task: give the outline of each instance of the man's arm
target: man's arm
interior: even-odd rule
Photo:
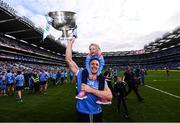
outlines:
[[[66,62],[69,66],[70,70],[75,74],[76,74],[78,70],[78,66],[77,65],[72,59],[72,46],[75,40],[74,38],[70,38],[72,39],[68,39],[68,41],[66,51],[65,58]]]
[[[93,88],[86,84],[82,84],[81,86],[81,90],[83,90],[89,93],[92,93],[98,97],[103,99],[107,99],[107,100],[111,101],[113,96],[112,95],[111,91],[108,86],[105,86],[104,90],[98,90]]]

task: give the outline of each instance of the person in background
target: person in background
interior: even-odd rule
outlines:
[[[41,70],[40,75],[39,73],[40,87],[40,93],[44,93],[42,94],[46,95],[46,91],[47,91],[46,85],[48,81],[49,76],[48,75],[45,71],[46,70]]]
[[[61,85],[65,84],[64,83],[65,77],[65,72],[62,68],[61,73]]]
[[[112,73],[112,68],[108,68],[104,73],[105,80],[107,81],[108,86],[110,89],[113,95],[114,96],[115,96],[114,93],[112,83],[113,76]]]
[[[72,83],[74,74],[73,73],[71,70],[69,73],[70,83]]]
[[[7,94],[10,95],[14,95],[14,86],[15,78],[14,74],[9,71],[11,70],[7,70],[6,77],[5,75],[7,86]]]
[[[40,83],[38,75],[38,72],[36,71],[35,70],[32,76],[32,77],[34,84],[34,89],[35,93],[39,93],[40,89]]]
[[[29,87],[29,94],[32,94],[34,89],[34,82],[31,77],[33,74],[31,73],[29,80],[29,85],[28,83]]]
[[[4,95],[2,93],[2,88],[3,82],[2,78],[3,76],[1,72],[0,73],[0,96]]]
[[[144,85],[144,81],[145,71],[142,67],[140,70],[140,79],[141,85],[145,86]]]
[[[53,85],[56,85],[57,75],[56,70],[53,70],[50,74],[51,82],[52,80]]]
[[[169,73],[169,67],[166,67],[166,74],[168,78],[170,74]]]
[[[0,74],[1,78],[1,82],[2,80],[1,87],[1,92],[2,96],[7,96],[6,91],[7,87],[6,89],[6,83],[5,72],[2,72],[1,76]]]
[[[22,72],[20,70],[19,72],[18,70],[17,75],[15,78],[16,90],[18,98],[18,102],[23,102],[22,96],[22,92],[24,85],[25,81],[24,80],[24,75],[20,73]]]
[[[61,84],[61,71],[59,69],[56,76],[57,81],[56,79],[56,84],[57,86],[60,82]]]
[[[65,68],[64,73],[64,82],[67,83],[67,70]]]
[[[126,84],[124,81],[123,82],[121,77],[117,77],[117,80],[115,80],[114,91],[114,92],[116,96],[117,102],[118,100],[117,107],[117,111],[120,112],[121,101],[124,109],[124,117],[127,118],[128,118],[128,111],[126,103],[126,98],[125,100],[126,96]]]
[[[29,80],[30,81],[32,81],[29,83],[33,83],[33,90],[36,94],[39,93],[40,84],[39,83],[39,77],[37,71],[34,71],[31,76]]]
[[[128,66],[125,71],[124,73],[123,80],[124,81],[126,82],[128,86],[128,90],[126,94],[127,97],[128,93],[129,95],[132,90],[135,92],[135,93],[139,101],[143,101],[144,99],[145,98],[141,97],[140,92],[139,94],[138,86],[136,82],[134,73],[131,67],[129,66]]]

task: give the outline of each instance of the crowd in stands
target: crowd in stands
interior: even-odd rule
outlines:
[[[138,55],[124,56],[112,57],[114,56],[105,57],[106,64],[110,66],[115,66],[124,67],[130,64],[134,66],[140,66],[144,68],[151,69],[164,69],[164,67],[169,67],[169,69],[180,69],[180,47],[178,46],[176,47],[170,48],[166,50],[161,51],[152,53]],[[110,59],[112,60],[109,60]]]
[[[14,49],[16,49],[20,51],[24,51],[28,53],[28,52],[30,53],[34,53],[45,56],[46,57],[55,58],[53,59],[59,60],[59,59],[63,60],[62,57],[61,57],[56,54],[51,53],[53,52],[49,52],[45,50],[41,49],[38,47],[31,45],[27,43],[21,42],[14,39],[9,38],[5,36],[2,36],[1,34],[0,39],[0,45],[10,47]]]
[[[21,61],[34,63],[41,64],[39,63],[46,64],[61,65],[65,64],[64,57],[63,55],[59,54],[59,55],[54,53],[49,50],[49,51],[44,49],[40,49],[40,48],[27,43],[16,40],[6,36],[0,35],[0,58],[3,59],[10,60]]]

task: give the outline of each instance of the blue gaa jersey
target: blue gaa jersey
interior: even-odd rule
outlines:
[[[65,72],[63,72],[65,71],[61,72],[61,78],[65,78]]]
[[[18,87],[20,87],[24,86],[24,77],[21,73],[20,75],[17,75],[15,79],[16,83],[17,88]]]
[[[3,83],[2,76],[0,74],[0,89],[2,87]]]
[[[52,73],[50,74],[51,78],[55,80],[57,77],[56,73]]]
[[[6,74],[6,78],[7,84],[9,84],[14,83],[14,79],[15,79],[14,75],[12,73],[8,73]]]
[[[48,74],[44,72],[43,72],[39,74],[39,77],[40,81],[47,81],[48,77]]]
[[[81,100],[77,100],[77,102],[76,107],[79,112],[87,114],[97,114],[103,111],[102,110],[102,109],[100,105],[96,103],[97,97],[98,96],[96,96],[91,93],[86,93],[87,97],[86,99]],[[78,73],[76,75],[77,79],[78,93],[81,89],[81,85],[82,75],[82,69],[79,69]],[[98,89],[99,82],[97,80],[93,81],[90,81],[89,78],[87,84],[91,87],[97,89]]]

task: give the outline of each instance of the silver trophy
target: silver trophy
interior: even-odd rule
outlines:
[[[73,37],[77,38],[77,26],[75,20],[76,19],[75,16],[76,13],[75,12],[67,11],[52,11],[54,12],[49,12],[48,14],[52,19],[52,26],[56,29],[60,31],[62,31],[62,35],[61,35],[60,39],[68,39],[69,37]]]

